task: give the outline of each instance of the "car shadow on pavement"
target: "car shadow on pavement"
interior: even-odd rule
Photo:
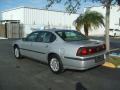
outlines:
[[[82,86],[84,85],[80,82],[78,82],[77,81],[75,90],[89,90],[84,86]]]
[[[88,71],[91,70],[101,67],[103,66],[99,65],[85,70],[80,70],[68,69],[67,70],[68,71],[74,72],[83,73]],[[65,71],[66,71],[66,70],[65,70]]]
[[[23,57],[30,60],[34,62],[35,62],[42,64],[46,65],[48,64],[44,62],[39,60],[28,57]]]

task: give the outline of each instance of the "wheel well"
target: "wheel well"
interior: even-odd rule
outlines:
[[[59,58],[59,55],[55,53],[49,53],[48,56],[48,61],[49,61],[51,56],[58,56]]]

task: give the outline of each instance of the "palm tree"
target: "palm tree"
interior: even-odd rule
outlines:
[[[104,18],[102,14],[98,12],[94,11],[90,11],[88,8],[84,13],[80,14],[80,15],[75,21],[75,26],[78,31],[80,31],[80,30],[84,25],[84,31],[86,36],[88,36],[88,32],[90,28],[91,30],[92,26],[94,29],[98,28],[98,27],[103,25],[104,27],[104,19],[103,21]]]

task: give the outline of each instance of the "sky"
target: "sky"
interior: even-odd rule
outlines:
[[[0,11],[2,11],[8,9],[22,6],[26,6],[31,7],[44,9],[47,4],[47,0],[0,0]],[[60,11],[65,11],[65,10],[63,2],[62,4],[61,4],[52,5],[54,6],[48,9]],[[90,6],[94,6],[92,5],[97,6],[100,4],[94,4],[90,2],[86,3],[82,3],[79,11],[77,12],[82,12],[84,7]]]

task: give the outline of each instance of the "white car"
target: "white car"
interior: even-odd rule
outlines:
[[[118,29],[109,29],[109,35],[111,36],[115,36],[113,37],[117,36],[120,36],[120,30]]]

